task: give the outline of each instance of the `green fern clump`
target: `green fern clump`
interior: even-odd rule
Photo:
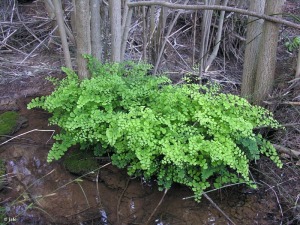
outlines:
[[[121,168],[127,168],[129,175],[141,175],[148,179],[155,176],[161,188],[170,188],[174,182],[186,185],[194,191],[196,199],[200,198],[202,192],[212,185],[219,188],[222,184],[244,182],[251,184],[249,177],[249,161],[258,160],[261,154],[267,155],[280,167],[281,163],[273,146],[259,135],[252,132],[255,128],[263,126],[278,128],[279,124],[272,117],[271,113],[260,107],[250,105],[246,100],[234,95],[219,93],[218,87],[214,86],[206,87],[191,84],[176,86],[171,85],[169,79],[163,76],[147,76],[150,65],[129,63],[123,64],[98,64],[93,59],[88,57],[92,78],[80,81],[74,71],[64,68],[67,77],[61,81],[54,81],[57,85],[55,91],[49,96],[36,99],[29,104],[29,108],[40,107],[53,114],[50,123],[58,125],[61,129],[61,133],[55,136],[56,141],[48,155],[48,161],[61,158],[70,147],[76,144],[83,146],[101,146],[95,154],[100,155],[109,150],[113,164]]]

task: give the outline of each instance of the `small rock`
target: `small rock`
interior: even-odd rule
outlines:
[[[19,110],[19,107],[18,107],[16,99],[6,98],[1,98],[0,101],[0,111],[14,111]]]
[[[1,114],[0,115],[0,135],[11,135],[15,133],[21,128],[28,126],[28,120],[24,117],[19,115],[17,112],[13,111],[8,111]]]

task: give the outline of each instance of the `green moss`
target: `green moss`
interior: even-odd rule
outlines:
[[[6,211],[5,207],[0,206],[0,225],[3,225],[7,223],[4,223],[4,219],[6,218],[6,213],[5,215]]]
[[[10,111],[0,114],[0,135],[6,135],[11,133],[15,128],[17,124],[17,121],[19,116],[17,112],[13,111]]]
[[[98,168],[99,166],[98,162],[97,161],[93,156],[92,153],[89,153],[85,151],[79,152],[78,151],[72,153],[65,159],[64,164],[67,170],[71,172],[72,173],[82,175],[92,171]]]

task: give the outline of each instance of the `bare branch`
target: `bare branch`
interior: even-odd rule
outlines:
[[[283,19],[277,18],[263,14],[261,14],[246,10],[237,8],[224,6],[216,5],[187,5],[170,3],[159,1],[151,1],[143,2],[145,1],[141,2],[136,2],[128,3],[129,8],[130,7],[143,6],[151,6],[156,5],[166,7],[173,9],[194,10],[214,10],[223,11],[234,12],[240,14],[242,14],[255,17],[266,20],[272,22],[282,24],[296,29],[300,29],[300,24],[297,24]]]

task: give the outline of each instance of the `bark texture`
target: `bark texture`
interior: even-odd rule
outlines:
[[[62,7],[61,2],[60,0],[53,0],[54,7],[55,11],[55,15],[59,31],[62,44],[62,45],[64,56],[66,67],[71,68],[72,70],[71,56],[70,58],[69,46],[68,44],[66,32],[64,22]]]
[[[244,62],[243,69],[242,81],[241,92],[242,97],[247,98],[251,103],[253,95],[255,83],[255,78],[257,70],[257,67],[259,48],[261,40],[262,34],[263,25],[264,21],[253,17],[249,17],[248,22],[247,28],[246,45]],[[260,13],[260,14],[264,13],[265,4],[265,0],[251,0],[249,10],[255,12]]]
[[[111,61],[114,62],[120,62],[121,60],[121,53],[122,33],[121,14],[121,1],[119,0],[110,0],[109,3],[110,18],[111,26]]]
[[[89,73],[87,69],[87,63],[83,56],[85,54],[91,54],[91,48],[90,25],[90,21],[89,0],[76,0],[76,16],[75,14],[76,20],[76,27],[77,35],[76,33],[77,52],[78,74],[81,79],[87,78],[89,77]]]
[[[262,104],[263,100],[265,100],[270,93],[272,89],[274,81],[274,77],[276,64],[276,59],[277,61],[276,55],[278,43],[279,25],[268,21],[264,22],[262,37],[258,59],[257,72],[255,85],[254,90],[254,97],[253,102],[258,105]],[[274,15],[274,17],[281,17],[282,13],[282,10],[285,0],[266,0],[265,13],[267,15]]]
[[[101,62],[102,60],[102,51],[103,47],[102,47],[101,28],[101,24],[100,9],[101,1],[103,0],[90,0],[91,16],[91,45],[92,55],[96,58]]]

